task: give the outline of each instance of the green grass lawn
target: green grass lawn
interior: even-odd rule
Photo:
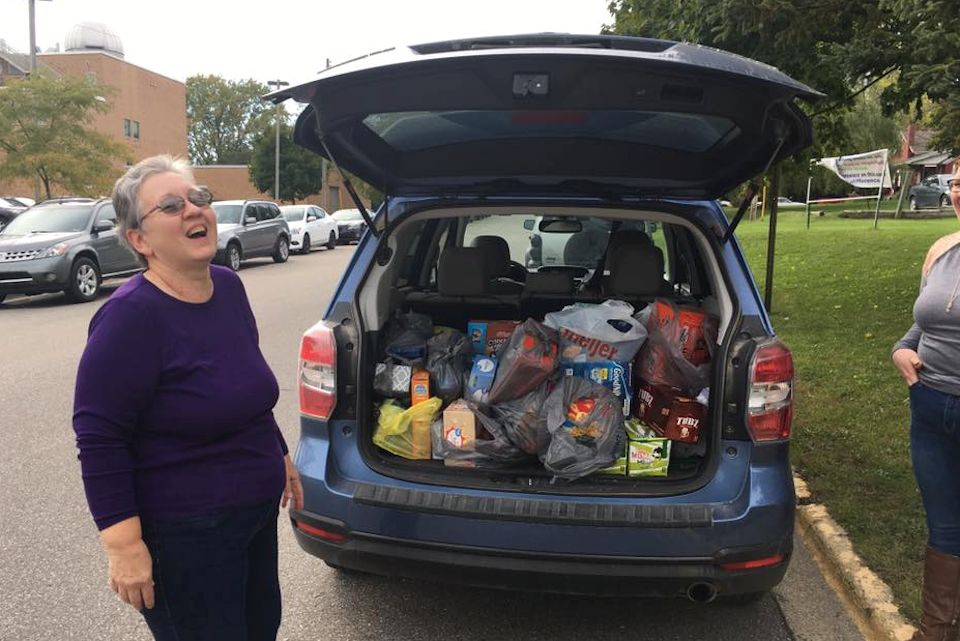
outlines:
[[[846,528],[863,560],[890,584],[906,615],[916,620],[919,616],[922,553],[926,536],[924,517],[909,458],[909,410],[907,389],[890,362],[890,348],[910,326],[923,258],[934,239],[960,228],[956,219],[906,221],[882,219],[876,231],[871,220],[837,219],[836,211],[850,206],[831,206],[825,217],[814,217],[808,231],[803,210],[779,212],[771,319],[779,335],[793,351],[796,369],[796,399],[793,438],[793,464],[808,482],[816,500],[827,505],[834,517]],[[737,233],[762,293],[765,281],[768,220],[742,222]]]

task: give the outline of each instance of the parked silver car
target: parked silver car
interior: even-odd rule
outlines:
[[[951,207],[948,182],[951,178],[952,174],[936,174],[923,179],[921,183],[910,188],[909,195],[909,208],[914,211],[920,208],[938,207],[943,208]]]
[[[213,201],[212,206],[215,211],[218,225],[218,248],[216,260],[236,271],[239,270],[241,262],[247,258],[270,256],[277,263],[285,262],[289,258],[290,248],[290,232],[288,224],[276,204],[266,201],[244,200]]]
[[[116,216],[112,203],[106,199],[65,198],[39,203],[16,217],[0,232],[0,303],[7,295],[17,293],[30,295],[51,292],[64,291],[71,300],[84,302],[96,299],[103,279],[130,275],[143,268],[135,254],[119,242],[116,226]]]

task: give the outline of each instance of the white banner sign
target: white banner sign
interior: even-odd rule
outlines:
[[[883,175],[883,188],[893,188],[887,163],[888,150],[882,149],[875,151],[847,156],[824,158],[817,163],[832,171],[843,180],[855,187],[869,189],[879,189]]]

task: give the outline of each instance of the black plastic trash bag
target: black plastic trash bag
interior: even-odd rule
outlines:
[[[575,377],[564,377],[544,403],[543,412],[550,437],[550,442],[542,458],[545,468],[559,478],[573,480],[610,466],[624,451],[625,435],[621,401],[608,389],[591,381]]]
[[[483,413],[475,403],[464,401],[473,413],[475,419],[476,437],[468,447],[459,447],[443,437],[443,420],[436,421],[432,427],[433,457],[455,462],[462,467],[487,468],[500,468],[520,462],[529,457],[514,445],[507,436],[502,426],[494,419]]]
[[[510,441],[522,451],[532,455],[543,455],[546,451],[550,439],[546,424],[546,419],[542,412],[543,405],[547,397],[550,382],[543,384],[535,390],[525,396],[498,404],[491,407],[494,415],[501,423]]]
[[[411,312],[398,316],[387,329],[387,344],[385,350],[386,355],[404,364],[419,368],[424,364],[427,355],[426,342],[433,334],[433,326],[432,319],[428,316],[421,314]]]
[[[427,340],[427,348],[428,354],[426,367],[430,375],[431,394],[449,402],[461,397],[463,393],[463,385],[470,357],[471,347],[470,343],[466,336],[459,331],[451,330],[439,334]]]

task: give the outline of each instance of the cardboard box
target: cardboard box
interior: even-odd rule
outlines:
[[[428,460],[432,458],[431,434],[430,432],[431,422],[428,418],[416,418],[411,421],[411,428],[412,454],[410,458],[416,460]]]
[[[628,477],[656,476],[666,476],[668,472],[670,456],[671,442],[665,438],[646,438],[638,440],[627,440]]]
[[[411,406],[430,399],[430,389],[429,372],[424,369],[414,369],[411,378]]]
[[[511,320],[495,321],[474,320],[467,323],[467,335],[475,354],[496,355],[500,347],[508,341],[511,335],[520,322]]]
[[[486,404],[488,401],[489,392],[493,384],[496,375],[497,363],[496,356],[479,355],[474,355],[473,364],[466,384],[465,395],[466,398],[475,402]]]
[[[637,416],[642,422],[651,427],[660,435],[669,439],[689,443],[699,442],[701,427],[706,417],[706,407],[694,399],[684,395],[681,390],[667,386],[650,384],[642,379],[638,384],[637,407]]]
[[[630,416],[632,404],[633,378],[632,374],[633,366],[630,362],[625,363],[614,361],[599,361],[584,363],[566,363],[562,364],[564,375],[587,379],[604,386],[611,390],[616,397],[621,400],[624,417]]]
[[[476,419],[470,407],[464,401],[454,401],[443,413],[443,426],[442,437],[444,442],[462,451],[471,451],[475,449],[476,431]],[[448,458],[444,460],[446,466],[469,467],[475,467],[474,461],[459,460]]]

